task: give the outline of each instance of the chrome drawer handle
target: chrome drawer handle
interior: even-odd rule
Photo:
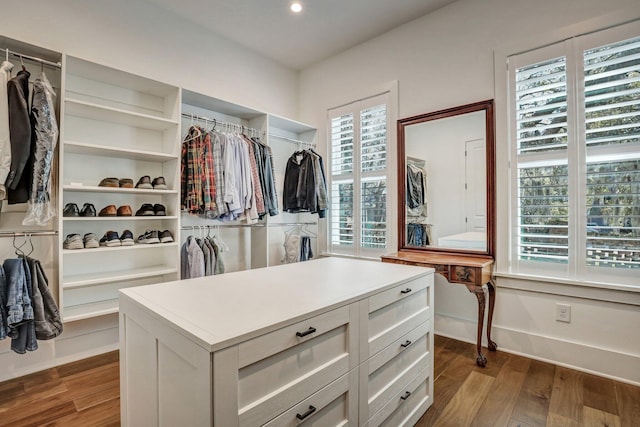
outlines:
[[[407,391],[404,395],[400,397],[402,400],[406,400],[411,394],[411,392]]]
[[[306,418],[312,414],[316,411],[316,407],[310,405],[308,410],[303,414],[296,414],[296,417],[300,420],[302,420]]]
[[[316,329],[312,327],[309,327],[309,329],[303,332],[297,332],[296,335],[298,337],[304,337],[317,331],[316,330]]]
[[[405,348],[412,344],[412,341],[408,340],[403,344],[401,344],[401,347]]]
[[[404,294],[410,293],[412,290],[411,288],[407,288],[403,290],[402,289],[401,293]]]

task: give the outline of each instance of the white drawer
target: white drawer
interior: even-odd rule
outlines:
[[[360,408],[363,419],[367,419],[378,411],[395,395],[402,391],[419,370],[428,366],[432,366],[432,336],[430,332],[431,321],[427,320],[415,329],[411,331],[371,358],[360,366]]]
[[[360,358],[362,362],[372,356],[417,327],[432,316],[433,275],[429,275],[411,281],[370,297],[360,310],[366,310],[367,314],[361,313],[361,320],[366,323],[366,334],[362,335],[368,339],[361,342]]]
[[[419,419],[433,402],[433,394],[431,377],[432,373],[432,367],[425,367],[397,394],[379,411],[366,423],[366,427],[375,427],[380,426],[395,427],[414,426]]]
[[[316,426],[357,426],[357,396],[358,392],[357,375],[357,368],[349,372],[314,394],[300,402],[279,416],[264,425],[264,427],[286,427],[303,426],[307,427]]]
[[[239,426],[252,426],[261,425],[277,416],[304,398],[314,393],[349,371],[357,365],[357,307],[346,306],[238,344],[237,349],[237,386]],[[213,392],[228,393],[233,391],[220,389]]]

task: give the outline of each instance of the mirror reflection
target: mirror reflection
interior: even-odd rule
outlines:
[[[490,252],[490,236],[487,200],[491,199],[488,195],[487,181],[492,172],[487,169],[488,162],[487,153],[493,151],[488,149],[488,138],[492,138],[493,129],[487,129],[487,124],[492,122],[492,103],[489,101],[472,105],[419,116],[399,121],[399,142],[405,146],[401,147],[404,190],[402,227],[404,236],[401,248],[432,250],[442,250],[452,252]]]

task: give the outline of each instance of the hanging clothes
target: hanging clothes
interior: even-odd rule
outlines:
[[[48,286],[48,279],[40,261],[32,258],[26,258],[31,275],[31,281],[33,292],[31,300],[34,314],[34,318],[35,332],[37,340],[47,340],[52,339],[60,335],[63,330],[63,326],[60,314],[54,298]]]
[[[321,156],[310,150],[295,151],[287,162],[284,181],[283,210],[290,213],[307,212],[318,213],[320,217],[324,217],[327,207],[327,187],[321,160]]]
[[[407,244],[411,246],[429,246],[431,241],[431,233],[429,224],[415,223],[407,223]]]
[[[31,119],[33,126],[32,138],[34,139],[35,152],[33,154],[32,167],[31,188],[26,215],[21,225],[32,225],[45,226],[55,215],[55,210],[51,202],[51,183],[53,156],[58,137],[58,126],[54,110],[54,101],[56,94],[46,76],[43,72],[34,83],[32,96]]]
[[[29,90],[29,82],[30,72],[21,69],[16,76],[9,81],[7,86],[9,110],[9,123],[11,150],[11,167],[5,185],[10,190],[8,194],[9,204],[24,203],[28,201],[29,195],[31,176],[32,143],[31,126],[28,104]]]
[[[409,163],[407,166],[406,181],[407,204],[409,208],[414,209],[423,205],[426,201],[426,171],[423,169],[413,164]]]
[[[188,213],[222,221],[243,220],[250,224],[267,215],[277,215],[277,196],[275,188],[273,165],[270,149],[258,140],[249,138],[243,134],[209,131],[197,126],[191,126],[183,141],[181,156],[181,205]]]
[[[189,236],[181,249],[181,278],[186,279],[199,277],[203,277],[205,274],[205,268],[204,253],[193,236]]]
[[[11,348],[15,353],[23,354],[27,351],[34,351],[38,349],[35,333],[34,313],[31,301],[33,294],[30,271],[26,259],[22,258],[8,259],[4,261],[3,266],[5,273],[7,292],[7,318],[6,322],[8,330],[8,336],[12,338],[11,344]]]
[[[7,190],[5,184],[11,168],[11,150],[10,137],[9,116],[8,83],[11,79],[11,71],[14,65],[7,61],[3,61],[0,67],[0,201],[7,199]]]

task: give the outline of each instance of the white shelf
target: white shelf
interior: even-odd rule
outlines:
[[[63,307],[63,322],[67,322],[80,320],[94,317],[113,313],[117,313],[119,308],[118,299],[110,299],[97,302],[84,304],[73,306],[67,306]]]
[[[64,255],[75,254],[85,254],[102,252],[119,251],[135,250],[156,249],[160,249],[174,247],[178,245],[177,241],[170,243],[141,244],[137,243],[131,246],[124,246],[106,247],[102,246],[98,248],[84,249],[63,249],[62,252]]]
[[[133,221],[148,220],[176,220],[177,216],[150,216],[107,216],[85,217],[63,217],[63,221],[74,221],[72,222],[81,221],[128,221],[135,220]]]
[[[64,185],[62,189],[66,192],[84,192],[107,193],[136,194],[178,194],[178,190],[165,190],[130,188],[111,187],[89,186]]]
[[[98,104],[83,101],[71,98],[65,98],[65,114],[95,120],[120,124],[128,126],[162,131],[176,127],[180,124],[176,121],[168,119],[105,106]]]
[[[102,145],[98,145],[72,141],[64,141],[64,152],[88,155],[123,158],[128,159],[147,161],[154,161],[163,162],[177,159],[176,155],[159,152],[156,152]]]
[[[83,287],[115,282],[128,280],[132,280],[175,273],[179,270],[176,268],[169,267],[162,265],[150,267],[111,272],[76,275],[63,278],[63,288],[67,289]]]

